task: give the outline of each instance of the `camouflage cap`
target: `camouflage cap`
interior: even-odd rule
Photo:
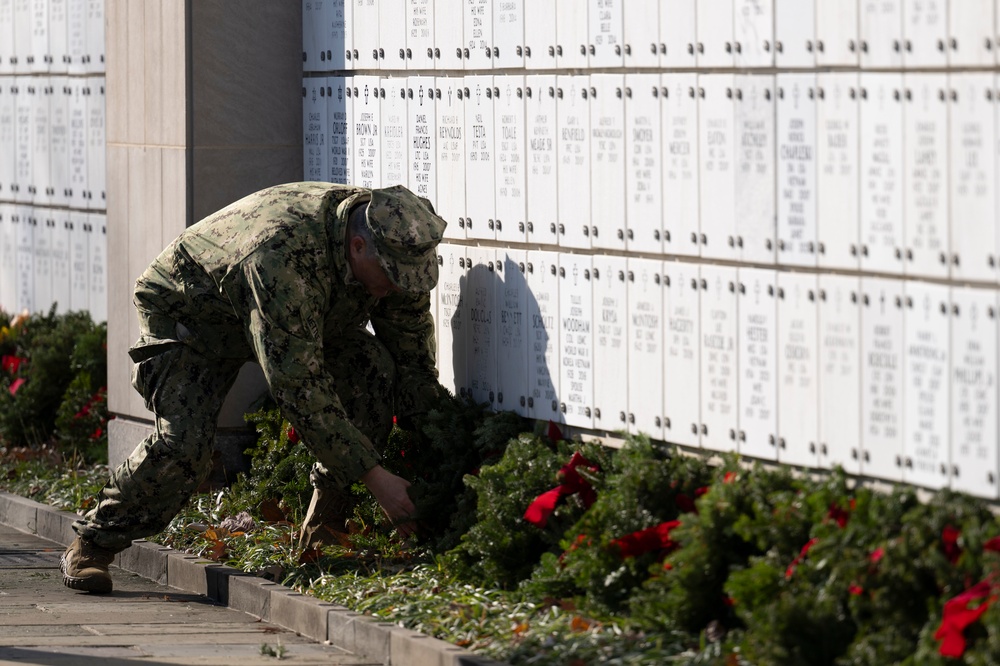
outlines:
[[[392,187],[372,190],[366,218],[368,226],[371,231],[380,263],[391,282],[404,292],[417,293],[430,291],[437,283],[438,278],[437,247],[442,239],[447,222],[436,214],[430,201],[413,193],[405,187],[397,185]]]

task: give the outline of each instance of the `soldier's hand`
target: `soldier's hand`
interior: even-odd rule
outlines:
[[[401,534],[408,537],[415,532],[415,524],[411,521],[416,509],[409,497],[407,489],[411,484],[404,479],[389,472],[378,464],[361,477],[361,481],[365,484],[378,502],[386,515]]]

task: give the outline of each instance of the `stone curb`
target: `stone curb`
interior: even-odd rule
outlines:
[[[203,595],[235,610],[239,610],[319,642],[326,642],[386,666],[505,666],[500,662],[482,657],[446,642],[353,612],[346,608],[303,595],[283,586],[228,567],[140,539],[117,556],[115,564],[121,568],[157,582],[188,592]],[[78,516],[0,490],[0,522],[67,546],[75,536],[70,526]]]

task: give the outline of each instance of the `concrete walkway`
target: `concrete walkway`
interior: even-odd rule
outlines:
[[[138,541],[117,556],[112,571],[115,591],[110,595],[93,595],[64,588],[58,563],[65,546],[75,537],[71,527],[77,516],[0,490],[0,663],[66,664],[95,663],[114,665],[136,660],[153,664],[272,664],[280,659],[260,653],[269,650],[286,662],[304,664],[376,664],[382,666],[505,666],[446,642],[302,594],[278,584],[201,558],[145,541]]]

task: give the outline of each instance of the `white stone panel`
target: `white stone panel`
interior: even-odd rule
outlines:
[[[593,357],[593,284],[591,272],[591,256],[560,253],[559,258],[559,273],[560,377],[561,395],[560,407],[568,425],[584,428],[593,428],[593,404],[594,390]]]
[[[588,67],[588,51],[587,47],[589,37],[588,4],[579,0],[556,0],[556,62],[559,70],[578,69],[584,69]]]
[[[997,444],[998,418],[997,368],[998,362],[997,297],[995,291],[966,288],[953,288],[951,294],[951,372],[950,377],[951,399],[951,488],[990,500],[999,497],[998,482],[1000,475],[1000,448]]]
[[[623,6],[628,0],[588,0],[589,46],[589,67],[594,68],[622,67],[624,62],[623,41],[624,41]]]
[[[84,57],[86,73],[94,75],[105,73],[105,8],[106,0],[87,0],[86,17],[87,53]]]
[[[106,206],[106,100],[104,77],[92,77],[88,79],[87,110],[87,206],[88,210],[104,210]]]
[[[776,460],[778,456],[777,442],[778,394],[778,344],[776,286],[775,270],[765,269],[739,268],[738,305],[738,338],[739,342],[738,361],[738,392],[739,414],[738,450],[743,455],[763,459]]]
[[[697,32],[696,28],[697,12],[696,0],[661,0],[661,9],[659,15],[660,29],[660,66],[666,68],[692,68],[697,66]]]
[[[948,23],[949,33],[948,45],[949,49],[949,64],[954,67],[959,66],[993,66],[995,58],[996,45],[993,32],[995,7],[993,0],[961,0],[947,3],[949,15]]]
[[[858,5],[855,1],[846,3],[841,0],[816,0],[816,64],[820,66],[858,66]]]
[[[626,168],[625,113],[624,76],[617,74],[591,74],[590,79],[589,101],[590,109],[590,142],[591,180],[600,187],[590,187],[591,243],[594,248],[624,250],[627,242],[626,231],[627,222],[626,203]]]
[[[15,311],[17,296],[17,272],[16,235],[17,227],[14,223],[15,209],[12,204],[0,203],[0,308],[8,312]]]
[[[28,62],[31,72],[35,74],[46,74],[49,70],[49,10],[50,0],[31,0],[30,5],[31,16],[30,21],[31,32],[30,36],[31,44],[28,57]]]
[[[817,246],[819,267],[855,270],[859,267],[859,138],[858,75],[850,72],[833,72],[817,74]]]
[[[658,440],[663,438],[662,408],[664,400],[664,378],[662,370],[664,363],[664,300],[665,292],[663,265],[661,261],[629,257],[628,262],[628,320],[627,324],[628,354],[628,428],[631,433],[642,433]],[[602,382],[607,380],[603,372],[598,376]]]
[[[623,4],[624,66],[628,68],[655,68],[659,66],[660,59],[659,46],[660,42],[659,23],[660,14],[667,11],[665,4],[656,0],[632,0]]]
[[[537,420],[559,422],[563,421],[560,405],[560,327],[559,323],[560,305],[560,295],[558,269],[559,255],[553,252],[529,251],[527,255],[527,269],[526,278],[528,290],[527,316],[528,354],[528,377],[529,383],[528,402],[529,416]]]
[[[320,67],[327,70],[343,70],[353,68],[353,4],[351,0],[323,0],[322,13],[322,22],[318,35],[318,40]]]
[[[465,78],[466,186],[466,234],[468,238],[495,240],[495,129],[493,87],[493,76],[481,76],[469,76]]]
[[[661,92],[662,134],[662,153],[664,253],[688,256],[699,256],[699,208],[700,190],[698,96],[698,77],[694,74],[664,74],[662,78],[663,88]]]
[[[663,247],[663,225],[661,116],[661,95],[666,93],[666,88],[661,89],[659,74],[625,74],[625,143],[626,197],[625,211],[628,246],[649,252],[660,253]]]
[[[819,379],[818,294],[817,277],[813,275],[781,272],[777,275],[778,297],[778,374],[779,378],[778,399],[778,461],[788,464],[815,467],[819,465],[820,449],[818,445],[819,429]]]
[[[407,109],[410,138],[408,142],[409,189],[433,202],[437,195],[436,161],[437,157],[437,130],[434,92],[436,80],[432,77],[423,77],[415,76],[407,79]]]
[[[818,373],[819,464],[828,469],[840,464],[849,474],[861,472],[861,356],[860,281],[856,276],[820,274],[818,278],[819,295],[818,322]]]
[[[14,0],[14,10],[13,70],[15,74],[27,74],[31,72],[30,62],[32,46],[32,0]]]
[[[35,82],[32,77],[22,76],[15,78],[15,149],[14,200],[19,203],[31,203],[34,197],[33,188],[34,169],[33,165],[35,128],[34,117]]]
[[[73,74],[80,74],[84,72],[85,64],[84,60],[87,54],[87,26],[86,13],[88,0],[69,0],[68,7],[68,22],[67,29],[68,41],[67,45],[68,73]],[[3,0],[0,0],[0,7],[3,7]]]
[[[863,277],[862,286],[861,340],[862,344],[862,469],[867,476],[893,481],[901,481],[903,477],[904,337],[903,284],[900,280]]]
[[[590,198],[581,194],[590,189],[591,179],[589,92],[589,76],[558,75],[556,79],[557,91],[557,109],[558,203],[557,214],[560,245],[569,248],[587,249],[591,246],[590,230],[591,222]]]
[[[51,179],[50,148],[51,143],[50,132],[50,107],[51,95],[49,91],[49,77],[33,77],[29,91],[33,91],[32,130],[33,134],[32,143],[33,150],[32,163],[31,190],[34,206],[46,206],[51,205],[51,191],[52,183]]]
[[[526,108],[524,77],[516,74],[494,78],[495,166],[496,179],[495,192],[496,207],[495,228],[497,240],[503,242],[524,242],[526,238],[527,189]]]
[[[594,387],[594,427],[600,430],[613,431],[625,431],[628,427],[629,395],[629,383],[632,378],[629,351],[630,340],[628,323],[631,311],[629,305],[628,260],[624,257],[598,255],[593,257],[593,271],[594,361],[593,365]],[[662,405],[662,401],[656,407],[657,413]],[[662,364],[653,369],[658,371]]]
[[[344,184],[352,184],[354,175],[354,162],[352,153],[354,126],[354,106],[350,88],[353,78],[340,76],[327,78],[327,166],[329,176],[325,179],[330,182]]]
[[[467,389],[467,351],[469,339],[467,313],[464,299],[468,298],[468,274],[466,262],[466,247],[443,243],[439,247],[439,280],[436,288],[437,307],[436,335],[438,344],[437,357],[440,383],[455,394],[465,396]]]
[[[774,66],[774,54],[775,4],[774,0],[734,0],[735,9],[734,18],[734,30],[736,65],[739,68],[762,68]]]
[[[0,75],[9,75],[14,73],[14,66],[12,60],[15,56],[15,49],[14,0],[0,0]]]
[[[406,6],[409,0],[378,0],[379,8],[379,68],[383,70],[405,70],[408,65],[406,57],[407,38]]]
[[[997,235],[997,164],[994,89],[994,75],[990,73],[970,73],[950,74],[948,139],[950,164],[949,194],[950,216],[951,273],[956,279],[981,280],[992,282],[996,279]]]
[[[777,79],[777,208],[778,264],[796,266],[817,266],[816,151],[816,76],[810,74],[778,74]]]
[[[936,489],[949,486],[950,472],[950,403],[949,388],[950,370],[949,353],[950,349],[949,286],[907,280],[904,286],[905,298],[904,320],[905,344],[903,376],[904,380],[904,408],[903,417],[904,464],[903,479],[908,483]]]
[[[407,68],[416,70],[433,69],[435,65],[434,55],[435,37],[435,15],[436,3],[432,0],[406,0],[405,15]]]
[[[903,28],[904,62],[907,69],[927,67],[946,67],[948,60],[948,53],[946,47],[946,40],[948,29],[948,4],[956,4],[941,0],[903,0]]]
[[[51,248],[52,266],[53,300],[57,306],[57,312],[61,314],[69,311],[71,299],[71,269],[69,212],[64,209],[53,209],[49,221],[53,223]],[[0,303],[4,302],[2,296],[0,296]]]
[[[698,68],[730,68],[734,66],[734,0],[696,0],[697,17],[696,22]]]
[[[49,100],[49,189],[48,196],[52,206],[68,206],[70,199],[69,171],[70,165],[69,136],[69,89],[67,77],[53,76],[47,89]]]
[[[331,3],[327,0],[302,0],[302,30],[303,72],[309,72],[322,71],[327,68],[320,63],[322,45],[321,34],[327,11],[327,6]]]
[[[68,72],[68,8],[69,0],[49,0],[48,37],[48,51],[47,55],[48,71],[54,74],[64,74]]]
[[[380,99],[379,95],[380,79],[375,76],[356,76],[353,80],[352,91],[354,102],[354,134],[353,138],[354,164],[354,184],[364,187],[377,188],[382,186],[381,122]]]
[[[866,69],[887,68],[901,68],[903,63],[903,31],[902,0],[858,0],[859,12],[860,56],[861,66]]]
[[[35,312],[34,289],[34,228],[32,224],[33,210],[31,206],[25,205],[14,206],[13,222],[15,229],[15,245],[16,267],[17,272],[15,302],[12,312],[19,312],[26,309],[30,312]]]
[[[92,319],[96,322],[102,322],[107,320],[107,242],[106,215],[99,213],[88,213],[87,218],[87,231],[89,235],[87,260],[88,282],[88,306]]]
[[[735,241],[736,223],[735,202],[735,162],[736,158],[735,103],[735,77],[731,74],[709,74],[698,76],[699,96],[698,118],[699,132],[699,152],[700,232],[698,236],[701,256],[716,259],[735,259],[739,254]]]
[[[701,446],[716,451],[737,451],[738,404],[737,315],[737,268],[702,264],[699,284],[701,288],[700,316],[701,348],[700,354],[701,382]]]
[[[398,185],[408,186],[409,167],[408,163],[409,145],[408,107],[406,98],[407,77],[383,77],[380,82],[379,91],[380,121],[381,187],[388,187]]]
[[[449,223],[445,231],[445,239],[464,239],[466,235],[465,225],[466,183],[465,175],[466,163],[464,79],[459,77],[438,77],[436,81],[435,106],[437,133],[437,196],[433,199],[436,212]]]
[[[13,200],[14,196],[13,187],[16,182],[15,169],[16,161],[17,141],[15,85],[14,77],[5,76],[0,78],[0,200]]]
[[[816,0],[774,0],[775,4],[775,65],[780,68],[813,68],[816,63]]]
[[[775,263],[776,206],[774,185],[776,176],[775,129],[775,82],[773,75],[736,75],[736,143],[735,202],[736,244],[743,262],[771,264]]]
[[[380,20],[378,0],[355,0],[353,8],[353,37],[354,65],[355,69],[374,70],[379,69],[379,30]]]
[[[326,77],[310,77],[303,80],[302,94],[303,126],[303,172],[305,180],[322,181],[329,172],[326,128],[328,123],[327,116]]]
[[[89,309],[90,299],[88,260],[90,235],[87,231],[88,214],[70,210],[69,217],[70,288],[70,309],[76,311]]]
[[[497,390],[497,323],[496,293],[499,280],[496,269],[496,251],[492,248],[467,248],[467,261],[471,264],[467,273],[467,280],[463,301],[466,311],[466,320],[469,326],[466,342],[467,347],[468,391],[477,403],[487,403],[492,410],[496,408]]]
[[[557,211],[559,198],[552,194],[558,191],[558,178],[556,80],[555,75],[530,75],[525,78],[526,112],[526,142],[527,164],[526,168],[527,186],[526,196],[527,208],[527,237],[529,242],[554,245],[558,242]]]
[[[497,321],[496,327],[497,339],[497,385],[496,408],[500,410],[511,410],[526,417],[529,413],[527,403],[529,381],[528,376],[528,361],[530,345],[528,334],[528,302],[531,297],[526,279],[527,253],[523,250],[501,249],[496,251],[496,268],[497,272],[495,301]]]
[[[77,208],[85,208],[87,204],[86,196],[88,191],[88,128],[87,97],[85,93],[87,86],[85,79],[77,78],[69,78],[69,87],[68,111],[69,117],[69,188],[70,206]]]
[[[943,278],[948,276],[949,237],[948,218],[948,114],[947,96],[948,80],[946,74],[904,74],[904,161],[906,172],[904,176],[904,216],[905,270],[908,275]]]
[[[860,178],[861,216],[860,228],[861,256],[860,263],[863,270],[901,274],[903,270],[903,168],[902,74],[890,73],[862,73],[860,79],[861,98],[860,107],[860,137],[861,167]]]
[[[525,23],[525,0],[504,0],[500,2],[494,2],[492,31],[493,65],[494,69],[522,69],[525,63],[524,50],[526,28]]]
[[[442,70],[459,70],[464,69],[463,47],[464,33],[464,0],[434,0],[435,38],[435,44],[434,51],[435,59],[434,68]]]
[[[667,441],[688,446],[700,446],[700,401],[701,391],[700,356],[701,346],[700,285],[698,264],[673,261],[666,261],[665,265],[666,315],[667,324],[665,333],[664,362],[664,437]]]
[[[464,26],[463,54],[465,61],[465,69],[479,70],[492,68],[493,10],[494,0],[467,0],[463,3],[464,9],[463,28]]]
[[[555,68],[557,62],[556,57],[556,8],[557,0],[532,0],[524,5],[524,64],[526,69],[531,70]]]
[[[52,283],[52,229],[47,223],[52,212],[51,208],[31,208],[30,222],[33,232],[33,301],[36,312],[48,312],[53,302]]]

